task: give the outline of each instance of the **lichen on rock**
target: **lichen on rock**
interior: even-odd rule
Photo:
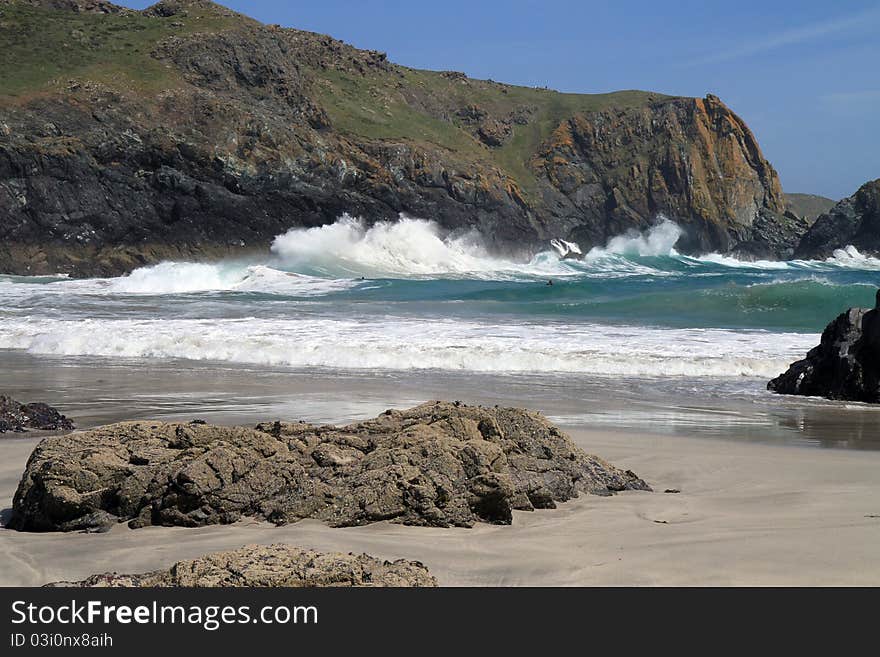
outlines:
[[[156,422],[127,422],[42,441],[33,452],[14,498],[11,528],[34,531],[99,530],[123,521],[135,528],[151,525],[195,526],[232,523],[247,515],[282,525],[313,517],[336,527],[366,524],[383,520],[413,525],[470,527],[476,522],[510,524],[513,509],[551,508],[584,492],[600,495],[626,490],[651,490],[647,484],[630,471],[624,471],[584,452],[540,414],[513,408],[485,408],[445,402],[431,402],[405,411],[389,410],[374,419],[342,427],[274,422],[251,428]]]
[[[136,574],[120,574],[113,572],[95,574],[83,580],[55,582],[45,585],[51,587],[341,587],[435,587],[438,583],[421,562],[400,559],[392,562],[380,560],[365,554],[325,553],[283,544],[268,545],[250,545],[234,550],[212,554],[194,559],[179,561],[168,569]]]

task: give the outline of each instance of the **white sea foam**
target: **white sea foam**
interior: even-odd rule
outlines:
[[[608,253],[627,256],[677,256],[678,254],[674,247],[684,232],[676,223],[664,218],[661,222],[641,233],[637,231],[630,231],[626,234],[612,238],[604,248],[597,247],[592,249],[587,256],[587,260],[600,258]]]
[[[25,350],[32,353],[53,355],[206,360],[277,366],[391,370],[431,369],[494,372],[521,372],[658,377],[680,376],[699,377],[772,377],[818,342],[816,335],[711,329],[672,329],[584,324],[549,325],[532,323],[496,324],[452,319],[435,321],[379,317],[368,320],[304,319],[170,319],[64,320],[41,318],[11,318],[4,320],[4,330],[0,335],[0,348]]]
[[[248,265],[236,263],[205,263],[165,262],[156,265],[139,268],[127,275],[112,278],[73,280],[59,277],[56,281],[41,278],[30,284],[23,276],[0,281],[0,299],[19,299],[36,295],[94,295],[105,296],[174,295],[210,292],[257,292],[307,297],[324,295],[355,287],[360,282],[349,279],[333,279],[306,275],[280,270],[264,265]]]
[[[682,259],[697,263],[709,263],[737,269],[786,270],[825,272],[839,270],[850,270],[873,271],[880,270],[880,259],[861,254],[854,246],[848,246],[843,249],[834,250],[832,256],[822,260],[800,260],[782,261],[760,260],[741,260],[730,256],[714,253],[692,258],[682,257]]]
[[[834,252],[833,256],[823,261],[745,261],[716,253],[697,257],[679,255],[675,247],[683,232],[679,226],[666,219],[642,233],[633,232],[613,238],[603,247],[594,247],[580,260],[560,258],[556,249],[575,254],[582,250],[575,242],[552,240],[556,246],[523,263],[489,255],[476,232],[447,234],[434,222],[402,216],[398,222],[380,222],[369,226],[346,214],[335,223],[308,229],[293,229],[275,239],[270,257],[261,264],[235,262],[205,263],[167,262],[141,268],[117,278],[77,280],[41,277],[0,277],[0,302],[45,295],[173,295],[236,291],[307,297],[322,296],[361,285],[360,278],[473,279],[508,281],[543,279],[654,277],[664,276],[717,275],[721,268],[736,270],[794,270],[811,273],[844,270],[880,271],[880,259],[862,255],[852,246]],[[688,267],[688,272],[681,272],[681,263]]]
[[[563,264],[555,254],[545,253],[528,263],[520,263],[488,255],[479,235],[474,232],[445,234],[435,222],[403,216],[396,222],[380,222],[368,227],[359,219],[345,215],[333,224],[307,229],[293,229],[273,240],[272,251],[281,267],[302,271],[307,270],[330,276],[406,277],[497,278],[506,279],[519,275],[541,276],[573,274],[572,270]]]
[[[842,249],[835,250],[830,258],[826,259],[826,263],[839,267],[845,268],[867,270],[880,270],[880,259],[861,254],[855,247],[850,245]]]
[[[707,263],[731,268],[740,269],[781,270],[786,270],[791,268],[791,263],[784,261],[756,260],[749,261],[737,259],[737,258],[716,253],[712,253],[697,257],[682,257],[683,260],[695,263]]]

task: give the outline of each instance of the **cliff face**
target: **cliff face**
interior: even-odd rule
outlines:
[[[745,124],[716,98],[686,99],[632,91],[601,95],[575,95],[469,79],[461,73],[419,71],[391,64],[382,53],[357,50],[330,37],[260,24],[215,4],[198,0],[165,1],[139,13],[96,0],[6,0],[0,10],[0,271],[19,273],[113,274],[165,258],[199,258],[264,248],[274,236],[292,227],[331,223],[344,211],[371,221],[396,218],[401,212],[434,220],[451,230],[476,227],[496,250],[526,256],[554,237],[574,239],[587,249],[631,228],[646,227],[662,212],[688,229],[680,247],[687,251],[722,251],[764,256],[789,254],[803,223],[785,212],[778,180]]]
[[[869,255],[880,256],[880,178],[865,184],[852,196],[842,200],[824,214],[819,217],[800,241],[796,250],[796,257],[808,259],[829,257],[835,249],[840,249],[850,245],[854,246],[861,252]]]
[[[676,99],[643,107],[576,115],[559,125],[534,162],[551,187],[550,197],[572,217],[571,239],[595,244],[635,226],[644,226],[659,213],[674,219],[688,230],[679,246],[688,251],[736,251],[752,255],[782,255],[805,226],[795,216],[781,217],[785,210],[777,173],[764,158],[754,137],[745,124],[714,95],[701,99]]]

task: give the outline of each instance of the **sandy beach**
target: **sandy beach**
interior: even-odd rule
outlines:
[[[444,586],[663,585],[880,585],[880,452],[767,445],[701,438],[574,430],[569,433],[581,447],[640,474],[656,489],[654,493],[626,492],[610,498],[583,496],[554,510],[515,513],[512,526],[478,525],[472,529],[433,529],[380,523],[358,528],[333,529],[311,520],[283,527],[245,520],[234,525],[191,529],[155,527],[133,530],[121,525],[106,534],[37,534],[0,530],[0,584],[32,586],[63,579],[78,579],[100,571],[141,572],[169,565],[177,560],[252,543],[284,542],[317,549],[362,552],[389,559],[408,558],[423,561]],[[22,470],[37,437],[0,440],[0,506],[8,510]],[[678,494],[663,493],[667,489],[680,489]]]

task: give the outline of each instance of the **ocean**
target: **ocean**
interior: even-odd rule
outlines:
[[[576,259],[563,259],[552,247],[524,263],[490,256],[475,233],[446,235],[431,221],[408,218],[369,227],[346,215],[330,226],[293,230],[276,238],[267,258],[213,263],[166,262],[114,278],[74,280],[63,277],[0,277],[0,364],[6,364],[0,383],[12,393],[27,380],[82,408],[84,387],[124,405],[125,377],[142,375],[127,401],[155,397],[134,414],[172,416],[200,411],[221,413],[248,407],[264,413],[296,413],[317,422],[355,419],[381,408],[441,396],[488,403],[519,403],[538,407],[565,424],[603,426],[654,433],[673,432],[863,448],[880,448],[880,413],[863,405],[781,397],[766,392],[766,383],[817,344],[824,325],[850,306],[872,306],[880,278],[880,261],[847,248],[822,261],[746,262],[715,254],[692,258],[674,251],[681,229],[666,220],[642,234],[622,235]],[[203,395],[208,380],[230,382],[223,395],[242,398],[241,379],[263,383],[261,397],[217,402],[220,391]],[[171,375],[192,382],[164,399]],[[95,381],[107,381],[107,390],[95,389]]]

